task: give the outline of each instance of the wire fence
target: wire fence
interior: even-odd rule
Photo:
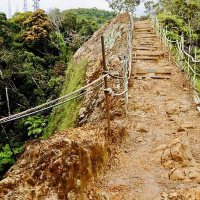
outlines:
[[[172,59],[172,54],[176,64],[180,67],[180,69],[184,71],[187,77],[194,92],[194,95],[196,103],[200,103],[200,97],[199,99],[200,89],[200,60],[197,60],[197,49],[195,46],[195,57],[192,56],[191,47],[190,45],[189,48],[189,52],[185,52],[185,42],[184,37],[183,35],[178,38],[180,39],[175,40],[171,40],[167,37],[168,29],[167,31],[167,27],[168,26],[164,27],[159,24],[159,21],[156,16],[153,16],[152,19],[153,26],[155,27],[157,35],[158,35],[163,45],[163,48],[167,48],[169,51],[169,61],[173,60]]]

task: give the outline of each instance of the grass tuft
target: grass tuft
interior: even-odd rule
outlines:
[[[48,125],[44,132],[44,134],[42,138],[47,138],[54,133],[62,131],[72,127],[76,127],[78,119],[79,111],[79,110],[82,106],[83,102],[83,98],[81,97],[76,99],[75,99],[65,104],[58,107],[54,108],[51,115],[50,116]],[[87,60],[83,60],[77,64],[74,60],[71,60],[68,65],[66,72],[66,80],[65,80],[61,94],[61,96],[68,94],[84,86],[85,84],[85,73],[87,64]],[[74,96],[72,96],[68,98],[72,98]],[[78,94],[74,95],[75,96]]]

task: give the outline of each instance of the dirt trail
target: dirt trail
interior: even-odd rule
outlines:
[[[200,195],[193,198],[187,197],[189,190],[198,187],[199,177],[200,147],[199,149],[200,139],[200,118],[193,100],[192,92],[184,75],[173,62],[168,62],[168,51],[164,52],[161,44],[153,29],[150,21],[143,21],[135,23],[135,32],[132,44],[133,50],[133,63],[134,73],[131,78],[131,87],[129,87],[129,125],[128,130],[129,136],[128,141],[123,144],[120,150],[119,157],[119,164],[101,178],[100,184],[97,184],[97,190],[112,200],[120,200],[124,199],[129,200],[137,200],[178,199],[200,199]],[[197,167],[197,174],[195,178],[191,176],[186,180],[187,175],[186,170],[192,167]],[[172,181],[170,176],[179,166],[184,171],[183,178],[179,173]],[[174,149],[175,154],[180,156],[176,159],[173,155],[168,156],[166,152],[168,147]],[[188,164],[182,164],[191,150],[192,155],[188,156]],[[189,141],[189,144],[182,144],[180,139],[176,138],[185,138],[186,142]],[[179,190],[183,190],[187,195],[182,198]],[[166,153],[166,166],[162,159]],[[181,155],[181,149],[183,146],[184,156]],[[191,164],[193,158],[195,165]],[[172,166],[170,168],[169,162]],[[180,148],[175,152],[178,147]]]

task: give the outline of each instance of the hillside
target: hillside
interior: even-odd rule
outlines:
[[[198,15],[193,14],[199,9],[198,0],[191,1],[179,0],[175,1],[169,0],[172,4],[165,7],[167,1],[163,0],[156,4],[152,1],[148,2],[149,10],[158,14],[157,16],[150,15],[149,20],[134,21],[132,16],[127,13],[119,14],[104,25],[90,37],[97,26],[87,14],[87,9],[70,10],[62,13],[56,8],[50,15],[52,21],[47,20],[45,15],[40,9],[39,15],[45,22],[42,27],[56,38],[60,48],[59,58],[66,63],[63,85],[59,88],[61,92],[59,98],[52,101],[50,99],[44,104],[16,115],[0,119],[0,124],[20,116],[34,114],[30,112],[42,112],[54,107],[43,115],[44,119],[36,115],[36,122],[29,117],[27,123],[30,136],[37,136],[25,144],[24,151],[18,158],[16,162],[5,175],[0,183],[0,199],[27,200],[131,200],[200,200],[200,194],[200,117],[200,84],[199,39]],[[22,35],[29,43],[33,38],[29,36],[35,29],[34,22],[35,14],[31,14],[26,23],[30,30]],[[52,22],[55,15],[65,17],[62,26]],[[74,54],[71,60],[65,61],[65,51],[69,52],[73,49]],[[65,26],[72,28],[71,34],[64,32],[60,33]],[[69,46],[64,45],[67,34],[71,40]],[[58,73],[63,63],[59,62],[55,65]],[[122,0],[114,5],[121,9]],[[7,154],[0,153],[0,158],[6,158]],[[59,30],[51,32],[51,26]],[[84,35],[80,48],[79,40]],[[34,131],[39,129],[43,132],[38,133]],[[44,117],[49,115],[48,122]],[[190,23],[194,16],[194,24]],[[73,34],[75,30],[79,30],[77,34]],[[97,13],[94,8],[94,18]],[[49,37],[45,33],[42,37]],[[112,126],[109,131],[109,122]],[[131,2],[125,2],[127,6]]]
[[[107,22],[115,17],[116,17],[116,13],[114,12],[112,12],[104,10],[100,10],[96,8],[88,9],[84,8],[81,8],[77,9],[70,9],[65,12],[67,12],[68,11],[76,13],[79,16],[81,16],[89,20],[91,20],[91,19],[95,21],[97,21],[97,22],[100,27]]]
[[[111,106],[116,108],[112,115],[112,135],[109,139],[105,139],[106,131],[105,111],[103,86],[100,86],[99,88],[86,94],[83,100],[82,112],[80,112],[79,116],[81,123],[85,125],[80,128],[72,129],[61,131],[64,127],[61,128],[58,133],[45,140],[36,140],[26,144],[24,153],[20,157],[17,162],[6,174],[4,178],[0,183],[0,198],[21,199],[70,199],[77,198],[82,199],[84,195],[86,199],[89,193],[83,192],[89,185],[89,181],[92,180],[107,169],[110,156],[116,154],[118,144],[123,141],[127,135],[125,125],[127,122],[124,116],[124,103],[118,98],[113,97]],[[120,51],[121,41],[126,39],[126,34],[130,18],[128,14],[122,14],[105,25],[98,31],[78,50],[74,56],[75,63],[80,63],[83,59],[87,60],[85,79],[86,85],[102,75],[102,70],[101,59],[102,61],[100,36],[104,34],[106,41],[106,53],[108,57],[115,57],[117,52]],[[53,120],[59,120],[55,124],[61,123],[60,118],[65,122],[65,116],[61,115]],[[115,70],[117,66],[117,62],[110,64],[111,70]],[[111,81],[110,86],[115,85],[115,82]],[[122,120],[119,121],[119,115]],[[120,60],[118,59],[118,65]]]
[[[47,15],[43,9],[32,12],[27,12],[23,13],[17,12],[13,15],[11,19],[7,19],[5,13],[0,13],[0,45],[1,49],[0,56],[0,118],[2,118],[19,113],[55,99],[59,96],[68,93],[77,89],[85,84],[85,68],[88,60],[84,60],[77,65],[73,62],[72,57],[75,53],[100,27],[99,23],[103,23],[112,17],[114,13],[93,9],[79,9],[75,11],[87,12],[87,16],[82,15],[73,11],[69,11],[62,12],[58,9],[53,9]],[[42,137],[46,138],[59,128],[53,123],[58,121],[51,118],[52,108],[47,111],[38,113],[38,114],[13,121],[9,123],[3,124],[10,141],[8,141],[1,126],[0,131],[0,180],[8,169],[15,163],[9,144],[10,143],[17,158],[22,153],[24,144],[28,141]],[[65,129],[71,127],[76,127],[78,124],[79,109],[75,109],[82,106],[81,97],[78,100],[65,106],[65,112],[62,112],[66,119],[67,123],[60,123],[59,126]],[[57,23],[58,18],[61,23]],[[95,16],[92,15],[95,11]]]

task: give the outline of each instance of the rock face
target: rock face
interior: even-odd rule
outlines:
[[[89,182],[95,178],[107,168],[108,156],[108,142],[106,141],[104,135],[105,133],[102,128],[100,132],[97,127],[89,126],[80,128],[72,129],[60,133],[53,136],[49,139],[40,141],[33,141],[26,145],[25,151],[14,166],[9,171],[0,183],[0,199],[11,200],[16,200],[20,199],[27,200],[34,200],[78,199],[85,199],[83,193]],[[124,130],[116,127],[115,137],[121,138],[121,139],[126,136]]]
[[[122,67],[123,64],[121,56],[122,52],[122,41],[126,42],[127,38],[127,33],[130,20],[130,15],[126,13],[119,15],[115,18],[110,21],[106,24],[89,39],[75,54],[73,58],[76,62],[80,62],[82,59],[86,59],[88,62],[86,72],[86,84],[90,83],[101,76],[103,72],[102,57],[101,36],[104,36],[105,46],[106,59],[107,65],[109,72],[118,76],[123,76]],[[89,123],[95,124],[97,120],[101,120],[105,118],[105,113],[104,100],[105,96],[103,90],[104,85],[103,85],[88,93],[84,97],[84,107],[87,112],[80,112],[79,119],[80,125],[84,124]],[[123,80],[117,80],[109,79],[108,81],[109,87],[116,91],[115,92],[119,93],[124,90]],[[111,103],[112,101],[111,109],[113,105],[113,107],[121,112],[121,108],[124,103],[117,102],[120,98],[112,98]],[[124,51],[127,52],[127,47],[124,42]]]
[[[193,157],[191,152],[190,150],[189,143],[187,138],[178,138],[173,141],[170,145],[163,146],[157,149],[162,149],[163,152],[161,158],[161,162],[164,167],[169,170],[169,179],[176,181],[191,182],[196,181],[194,182],[200,183],[200,166]]]
[[[105,168],[108,159],[107,148],[107,143],[104,138],[103,133],[98,131],[91,127],[82,128],[66,131],[56,135],[47,140],[31,142],[26,148],[25,152],[18,161],[16,165],[9,171],[4,180],[0,182],[0,193],[1,197],[4,196],[4,199],[54,199],[66,199],[66,197],[70,195],[71,190],[75,191],[82,189],[86,182],[99,173]]]

